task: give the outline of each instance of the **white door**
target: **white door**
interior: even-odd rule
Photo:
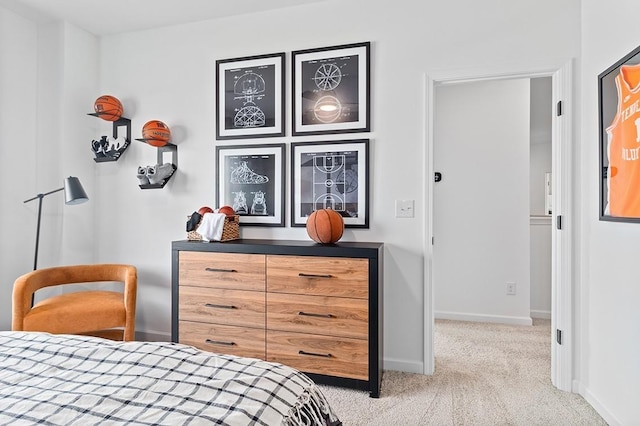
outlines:
[[[436,86],[435,94],[433,161],[435,172],[441,173],[441,181],[433,184],[433,276],[435,317],[452,319],[509,323],[526,325],[531,324],[530,311],[530,234],[529,223],[530,83],[528,78],[504,80],[489,80]]]

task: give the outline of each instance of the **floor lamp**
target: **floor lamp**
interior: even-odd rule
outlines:
[[[64,182],[64,187],[53,190],[46,193],[41,193],[32,198],[24,201],[24,203],[27,203],[37,199],[38,201],[38,212],[36,236],[33,270],[37,270],[37,265],[39,244],[40,226],[41,222],[42,200],[45,196],[64,190],[65,194],[65,204],[70,205],[79,204],[88,201],[88,197],[81,184],[78,178],[69,176],[71,177],[66,178]]]

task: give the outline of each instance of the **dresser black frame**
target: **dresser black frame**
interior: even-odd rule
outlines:
[[[346,387],[369,391],[370,397],[379,398],[382,378],[383,344],[383,263],[384,244],[377,242],[340,242],[323,246],[312,241],[256,239],[240,239],[226,242],[209,242],[182,240],[172,242],[172,342],[178,342],[179,330],[179,251],[284,255],[359,258],[366,258],[369,262],[369,333],[368,337],[369,349],[369,381],[304,372],[317,383]]]

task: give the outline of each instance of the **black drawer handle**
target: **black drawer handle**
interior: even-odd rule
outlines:
[[[328,274],[324,275],[320,274],[315,274],[299,273],[299,277],[314,278],[332,278],[332,275]]]
[[[229,269],[213,268],[208,267],[204,269],[206,270],[204,271],[213,272],[228,272],[235,273],[238,271],[233,269]]]
[[[325,354],[321,354],[303,351],[304,350],[300,350],[298,353],[301,355],[315,356],[320,357],[330,358],[333,356],[329,353]]]
[[[335,317],[331,314],[325,314],[309,313],[301,311],[297,314],[300,316],[323,317],[321,318],[332,318]]]
[[[237,307],[233,305],[223,305],[207,303],[203,306],[211,308],[231,309],[237,309]]]
[[[217,341],[209,339],[207,339],[204,341],[208,344],[218,345],[233,346],[236,344],[233,342]]]

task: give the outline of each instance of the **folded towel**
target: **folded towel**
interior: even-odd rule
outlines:
[[[197,232],[202,236],[204,241],[220,241],[222,236],[226,215],[221,213],[206,213],[202,216],[202,220],[199,227],[197,228]]]

